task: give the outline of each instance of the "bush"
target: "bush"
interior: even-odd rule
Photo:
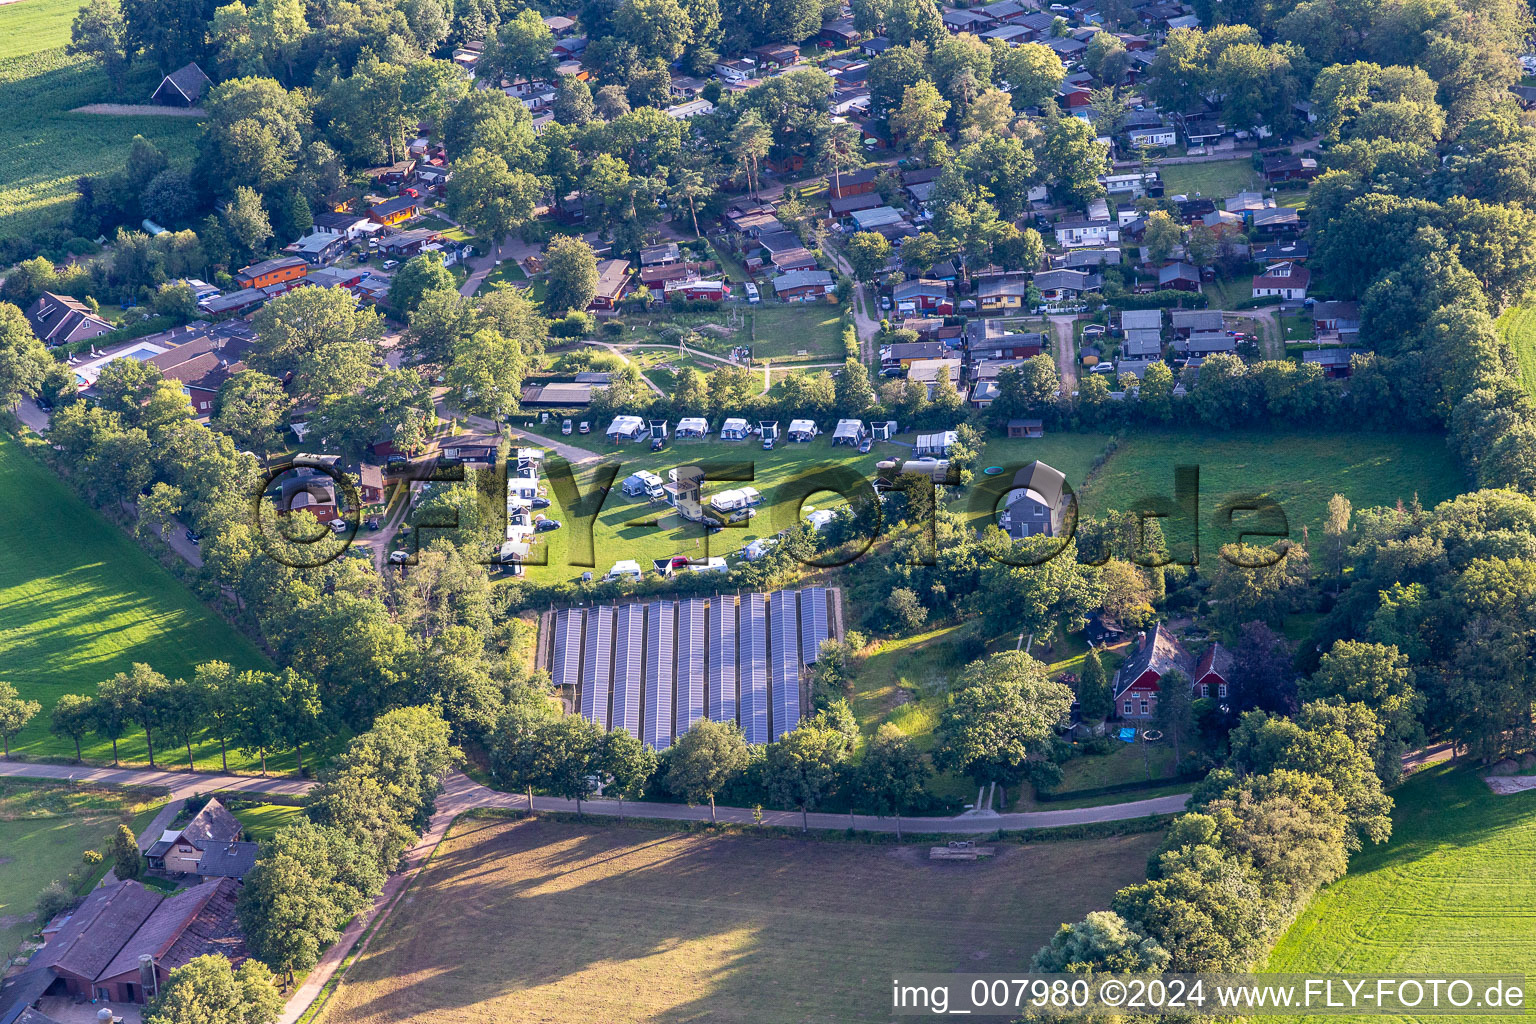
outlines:
[[[595,318],[589,314],[581,311],[571,311],[566,316],[551,323],[549,329],[550,334],[557,337],[569,338],[584,337],[594,332],[595,328]]]
[[[62,881],[55,880],[45,887],[39,897],[36,907],[36,916],[39,927],[47,924],[52,918],[76,905],[76,897]]]
[[[103,860],[103,856],[99,851],[93,850],[85,850],[82,855],[82,860],[84,864],[91,866],[99,865]]]
[[[625,326],[622,321],[612,319],[604,322],[602,326],[602,332],[607,335],[612,336],[621,336],[625,330]]]

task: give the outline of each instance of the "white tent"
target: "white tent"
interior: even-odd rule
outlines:
[[[676,436],[680,438],[689,437],[707,437],[709,429],[707,420],[701,417],[686,417],[679,420],[676,430]]]
[[[645,422],[641,417],[630,415],[621,415],[614,418],[606,433],[610,440],[631,439],[637,439],[646,435],[647,430]]]
[[[790,422],[787,437],[792,441],[808,441],[815,437],[818,431],[814,421],[807,419],[797,419]]]
[[[749,422],[741,418],[727,418],[721,428],[719,437],[723,440],[742,440],[748,437],[750,432]]]

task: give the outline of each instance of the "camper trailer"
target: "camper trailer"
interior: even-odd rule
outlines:
[[[641,470],[631,475],[624,480],[622,486],[622,491],[626,496],[633,497],[643,496],[653,499],[661,498],[664,494],[664,484],[662,478],[658,475],[649,471]]]

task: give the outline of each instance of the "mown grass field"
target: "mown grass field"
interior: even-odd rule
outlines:
[[[1413,778],[1392,793],[1397,803],[1392,839],[1384,846],[1369,848],[1353,857],[1348,875],[1321,894],[1291,927],[1269,958],[1269,971],[1377,973],[1452,976],[1471,973],[1536,974],[1536,792],[1496,797],[1471,769],[1439,767]],[[1491,1021],[1510,1017],[1436,1018],[1440,1020]]]
[[[814,362],[840,362],[845,358],[842,341],[842,306],[824,303],[781,303],[764,298],[764,303],[751,309],[753,360],[760,362],[769,358],[777,363],[805,361]]]
[[[1529,393],[1536,398],[1536,308],[1528,305],[1508,308],[1500,317],[1497,324],[1501,334],[1512,351],[1518,367],[1520,379]]]
[[[92,693],[98,683],[137,662],[147,663],[169,676],[187,675],[200,662],[219,658],[241,668],[265,667],[264,657],[248,640],[201,605],[191,592],[119,530],[79,500],[50,470],[33,461],[14,439],[0,438],[0,549],[6,552],[0,571],[0,674],[45,709],[11,744],[13,754],[73,759],[73,744],[48,733],[49,710],[62,693]],[[143,733],[131,732],[118,743],[123,762],[146,761]],[[111,759],[111,744],[90,735],[85,742],[85,757],[98,763]],[[219,765],[217,743],[205,742],[193,747],[200,767],[213,768]],[[162,762],[186,764],[184,750],[157,744]],[[250,760],[231,750],[230,767],[249,766]],[[292,762],[291,752],[268,765],[279,771]]]
[[[1182,193],[1193,199],[1197,194],[1202,198],[1222,199],[1246,190],[1253,190],[1262,185],[1260,175],[1254,171],[1251,159],[1245,156],[1239,158],[1201,163],[1163,164],[1157,166],[1167,197]]]
[[[144,803],[140,795],[110,790],[76,790],[7,780],[0,788],[0,965],[6,962],[24,940],[41,926],[35,919],[34,908],[42,889],[55,880],[66,882],[71,870],[82,864],[82,855],[88,848],[104,853],[110,834],[119,823],[128,823],[136,832],[147,826],[160,806],[159,802]]]
[[[1291,539],[1300,540],[1304,526],[1318,536],[1330,497],[1341,492],[1357,508],[1410,502],[1415,495],[1428,508],[1469,488],[1465,476],[1439,435],[1314,433],[1155,431],[1142,429],[1124,434],[1115,454],[1082,490],[1083,508],[1090,514],[1129,509],[1145,498],[1174,498],[1174,468],[1182,464],[1200,467],[1200,552],[1203,559],[1213,558],[1222,544],[1233,542],[1240,531],[1260,528],[1260,516],[1237,513],[1229,526],[1221,514],[1225,502],[1242,495],[1263,495],[1280,504]],[[1187,525],[1164,519],[1162,526],[1171,544],[1193,538]]]
[[[1116,888],[1143,878],[1145,857],[1161,838],[1155,833],[1096,840],[1001,846],[995,862],[929,863],[926,845],[875,847],[826,841],[678,833],[649,829],[467,819],[457,824],[415,885],[352,967],[321,1017],[326,1024],[394,1024],[457,1021],[745,1022],[888,1021],[891,978],[907,971],[1016,971],[1062,923],[1104,904]]]
[[[826,467],[853,467],[867,478],[873,478],[875,462],[903,451],[892,445],[878,445],[866,456],[847,446],[832,448],[828,437],[819,437],[809,444],[780,443],[773,452],[762,451],[760,442],[675,441],[664,452],[652,454],[647,444],[610,445],[601,434],[608,422],[594,422],[594,434],[572,436],[569,441],[611,456],[602,463],[579,467],[575,477],[581,494],[589,493],[602,466],[618,463],[614,484],[591,528],[592,571],[601,576],[617,559],[632,558],[649,571],[651,560],[681,556],[697,559],[733,555],[753,539],[773,535],[795,524],[794,496],[807,493],[806,476]],[[620,489],[627,475],[646,469],[666,479],[669,469],[702,459],[752,464],[754,476],[751,481],[710,483],[705,496],[750,483],[765,497],[756,517],[744,524],[709,533],[700,525],[687,522],[662,501],[628,497]],[[584,570],[585,539],[578,537],[577,521],[563,508],[551,486],[552,507],[547,514],[563,522],[563,529],[545,534],[548,564],[528,567],[529,578],[545,582],[578,578]],[[840,500],[829,491],[809,495],[803,508],[828,508]]]
[[[67,218],[79,176],[110,173],[123,167],[134,135],[141,134],[179,163],[191,160],[198,124],[195,118],[156,116],[110,116],[71,112],[75,107],[94,102],[146,103],[161,77],[152,66],[138,67],[130,74],[122,96],[114,95],[103,71],[86,58],[67,56],[63,50],[77,3],[57,0],[22,0],[0,6],[0,109],[7,111],[7,129],[0,137],[0,237],[14,236]]]

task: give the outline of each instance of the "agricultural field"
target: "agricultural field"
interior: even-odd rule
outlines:
[[[34,461],[15,440],[0,437],[0,548],[9,553],[0,565],[0,651],[4,651],[3,674],[24,696],[39,700],[45,709],[11,744],[13,754],[74,759],[74,744],[48,733],[48,711],[61,693],[92,693],[98,683],[136,662],[146,662],[169,676],[187,675],[197,663],[218,658],[241,668],[266,667],[266,660],[248,640],[205,608],[181,583],[118,529],[78,499],[50,470]],[[142,763],[147,759],[143,734],[131,732],[118,743],[123,762]],[[84,748],[87,759],[100,763],[111,759],[111,744],[88,735]],[[219,746],[210,741],[193,746],[199,767],[218,767]],[[159,752],[164,762],[185,764],[185,751],[173,747]],[[230,768],[246,767],[251,761],[231,750]],[[291,753],[268,765],[280,771],[292,763]]]
[[[75,0],[23,0],[6,6],[0,13],[0,22],[6,30],[0,36],[0,61],[48,49],[64,47],[70,40],[71,24],[81,5]]]
[[[1160,840],[1160,833],[1000,847],[994,862],[931,864],[926,845],[879,847],[789,838],[677,833],[642,827],[600,827],[571,822],[462,819],[351,970],[322,1015],[325,1024],[371,1024],[452,1021],[750,1021],[756,1024],[833,1020],[851,1022],[888,1020],[889,980],[896,971],[1016,970],[1060,924],[1104,905],[1115,889],[1144,878],[1145,858]],[[870,891],[901,893],[901,899],[870,902]]]
[[[1532,396],[1536,398],[1536,308],[1528,305],[1508,308],[1500,317],[1497,323],[1501,335],[1512,351],[1519,369],[1519,378]]]
[[[88,789],[6,780],[0,782],[0,849],[6,852],[0,859],[0,965],[8,961],[23,941],[40,927],[33,914],[34,905],[43,888],[53,881],[67,881],[72,868],[83,867],[82,856],[86,850],[105,851],[109,836],[119,823],[128,823],[137,832],[149,824],[161,803],[136,792],[111,789]],[[105,871],[107,864],[101,864],[95,875]]]
[[[14,236],[67,217],[79,176],[110,173],[122,168],[134,136],[140,133],[175,161],[190,161],[197,133],[197,119],[180,116],[110,116],[72,112],[76,107],[95,102],[146,103],[161,77],[153,67],[141,66],[129,74],[124,96],[114,96],[103,71],[85,57],[68,57],[63,50],[77,3],[54,0],[24,0],[0,6],[0,107],[8,112],[8,127],[0,144],[0,237]]]
[[[1531,919],[1536,902],[1536,792],[1496,797],[1470,767],[1438,767],[1413,777],[1392,793],[1396,803],[1392,840],[1354,855],[1347,876],[1320,894],[1285,934],[1270,957],[1268,969],[1279,972],[1397,973],[1404,974],[1536,973],[1536,930]]]
[[[1229,197],[1241,191],[1263,188],[1262,177],[1254,170],[1251,158],[1244,156],[1235,159],[1200,163],[1164,164],[1156,166],[1164,185],[1165,195],[1170,197],[1179,194],[1195,197],[1218,199]]]

